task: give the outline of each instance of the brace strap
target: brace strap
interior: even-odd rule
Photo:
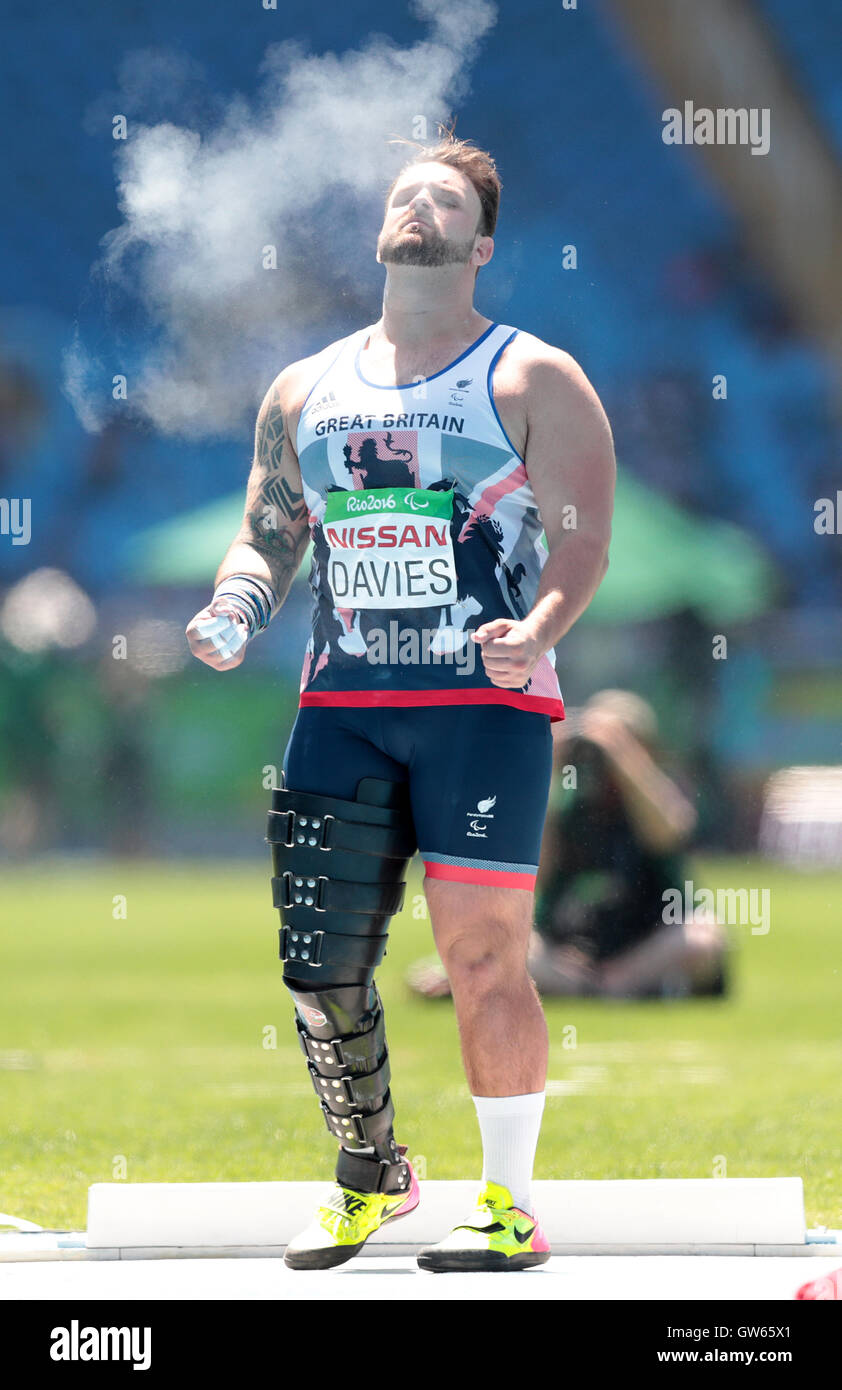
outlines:
[[[326,965],[350,965],[364,967],[372,967],[381,963],[389,936],[353,936],[334,932],[306,931],[286,925],[279,929],[279,959],[284,962],[303,963],[310,967],[318,967]]]
[[[369,884],[331,879],[324,875],[316,876],[298,875],[286,870],[282,875],[272,878],[273,906],[286,910],[297,905],[312,907],[315,912],[342,911],[393,916],[402,908],[406,884],[402,882]]]
[[[303,792],[285,788],[273,789],[271,796],[272,809],[277,812],[284,812],[292,808],[297,814],[321,817],[329,813],[343,820],[366,825],[391,827],[412,821],[407,784],[394,783],[389,787],[393,798],[392,804],[385,806],[368,801],[346,799],[320,794]]]
[[[406,1162],[389,1163],[374,1156],[349,1152],[340,1147],[336,1167],[336,1178],[341,1185],[358,1191],[371,1192],[397,1192],[410,1189],[410,1171]]]
[[[359,1111],[340,1116],[332,1113],[324,1100],[320,1104],[328,1129],[344,1145],[367,1147],[385,1141],[391,1132],[394,1119],[394,1107],[390,1093],[387,1092],[385,1103],[380,1109],[370,1114],[364,1114]]]
[[[403,859],[411,857],[415,850],[414,831],[403,824],[387,826],[357,823],[340,819],[330,813],[319,815],[302,815],[291,809],[282,811],[269,810],[266,841],[292,848],[301,844],[327,851],[335,849]]]
[[[365,1074],[377,1066],[386,1049],[385,1040],[385,1026],[383,1013],[379,1010],[376,1022],[368,1030],[348,1036],[322,1041],[313,1037],[299,1018],[295,1015],[295,1022],[301,1047],[308,1061],[313,1063],[318,1071],[323,1068],[322,1075],[335,1076],[339,1068]]]
[[[387,1093],[391,1076],[388,1054],[376,1070],[366,1075],[355,1074],[339,1078],[323,1077],[311,1063],[308,1067],[315,1091],[320,1100],[325,1102],[332,1114],[343,1116],[365,1105],[381,1105]]]

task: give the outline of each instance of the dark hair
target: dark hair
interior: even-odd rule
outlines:
[[[407,170],[419,163],[436,162],[456,168],[468,178],[475,188],[481,203],[481,216],[478,230],[485,236],[493,236],[497,222],[502,184],[493,157],[468,139],[457,139],[451,130],[439,123],[439,139],[435,144],[427,145],[404,139],[397,139],[393,142],[413,147],[417,153],[402,166],[386,193],[386,207],[398,181]]]

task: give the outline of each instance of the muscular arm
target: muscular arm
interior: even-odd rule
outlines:
[[[248,481],[243,521],[216,574],[215,587],[227,576],[237,573],[254,575],[271,585],[280,605],[284,600],[299,567],[309,539],[308,513],[303,497],[298,459],[287,427],[290,391],[288,373],[282,372],[267,392],[257,417],[254,457]]]
[[[544,344],[525,370],[528,430],[525,454],[527,472],[543,522],[549,551],[532,609],[524,621],[543,652],[554,646],[587,608],[607,570],[616,469],[611,429],[600,402],[585,374],[567,354]]]

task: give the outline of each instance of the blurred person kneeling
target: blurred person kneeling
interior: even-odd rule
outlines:
[[[696,809],[658,763],[656,717],[648,703],[631,692],[605,689],[554,727],[554,770],[536,888],[535,925],[529,952],[529,970],[541,995],[647,998],[725,994],[726,931],[709,912],[697,909],[682,921],[664,920],[665,904],[687,880],[685,853],[697,823]],[[451,990],[438,957],[415,964],[406,978],[412,989],[428,997],[446,997]]]

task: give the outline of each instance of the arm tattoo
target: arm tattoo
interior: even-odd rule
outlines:
[[[308,512],[302,493],[295,490],[284,475],[282,457],[286,435],[282,408],[276,391],[267,408],[262,412],[258,423],[255,459],[247,494],[243,539],[260,548],[269,562],[283,574],[291,568],[294,572],[300,560],[300,549],[308,537],[307,528],[299,525]]]

